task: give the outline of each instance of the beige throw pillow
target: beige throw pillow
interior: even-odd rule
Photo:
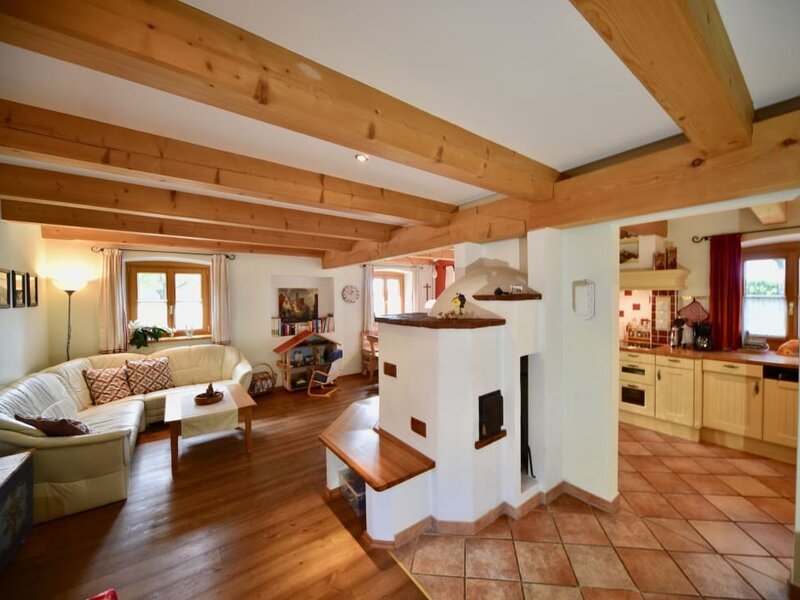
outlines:
[[[154,359],[144,359],[140,360],[126,361],[128,381],[130,387],[134,394],[142,394],[166,389],[174,387],[172,380],[171,369],[168,356]]]
[[[100,405],[132,395],[124,367],[113,367],[115,368],[95,369],[91,369],[83,371],[92,400],[95,405]]]

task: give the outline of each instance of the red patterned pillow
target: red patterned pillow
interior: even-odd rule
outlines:
[[[91,431],[88,426],[79,421],[67,419],[62,419],[38,417],[28,417],[15,415],[15,419],[22,422],[37,428],[48,436],[53,437],[62,437],[89,434]]]
[[[132,395],[124,367],[113,367],[115,368],[95,369],[91,369],[83,371],[84,377],[87,383],[93,403],[96,405],[100,405]]]
[[[135,394],[142,394],[166,389],[174,387],[172,380],[171,369],[168,357],[160,357],[162,358],[126,361],[127,369],[128,382],[131,389]]]

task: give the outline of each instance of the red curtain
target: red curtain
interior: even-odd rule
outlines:
[[[454,261],[444,260],[437,260],[435,264],[436,279],[435,280],[435,298],[438,298],[444,290],[446,286],[446,266],[454,266]]]
[[[741,343],[741,319],[743,284],[741,241],[741,234],[724,234],[710,237],[710,293],[709,308],[714,346],[716,350],[739,348]]]

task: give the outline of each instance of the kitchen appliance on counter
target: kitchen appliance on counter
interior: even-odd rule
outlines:
[[[683,328],[685,324],[685,320],[681,318],[676,318],[673,322],[672,326],[670,330],[669,340],[669,344],[671,348],[676,348],[682,346]]]
[[[712,327],[710,322],[704,321],[705,322],[696,323],[694,327],[694,349],[701,351],[709,351],[713,350]]]

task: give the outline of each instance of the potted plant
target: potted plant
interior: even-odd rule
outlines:
[[[137,349],[148,346],[149,340],[156,341],[165,335],[171,336],[175,333],[170,329],[157,326],[145,326],[140,324],[136,321],[133,321],[128,324],[129,334],[129,344],[134,345]]]

